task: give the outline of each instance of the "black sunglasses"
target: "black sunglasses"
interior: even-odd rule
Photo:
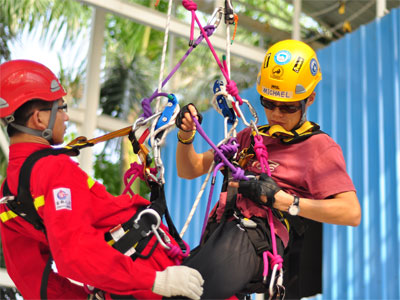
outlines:
[[[275,101],[272,101],[267,99],[262,96],[260,96],[261,105],[269,110],[273,110],[277,107],[280,111],[282,113],[287,113],[291,114],[296,112],[301,109],[301,105],[276,105]]]

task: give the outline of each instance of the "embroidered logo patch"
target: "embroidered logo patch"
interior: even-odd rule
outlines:
[[[71,192],[69,188],[56,188],[58,189],[53,189],[53,193],[55,204],[55,209],[58,210],[66,209],[68,210],[72,210],[71,199]]]

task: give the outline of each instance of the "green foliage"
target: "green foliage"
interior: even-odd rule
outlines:
[[[94,170],[94,174],[95,178],[100,180],[105,186],[108,192],[114,195],[118,195],[121,193],[122,181],[120,174],[121,174],[121,163],[114,163],[110,162],[110,158],[104,153],[96,155],[96,159],[93,166]]]

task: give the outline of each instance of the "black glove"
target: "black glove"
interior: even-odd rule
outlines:
[[[267,207],[272,207],[275,201],[274,197],[277,192],[281,190],[281,189],[277,184],[271,177],[266,174],[262,173],[258,180],[253,179],[246,181],[243,180],[239,182],[239,187],[237,191],[245,197],[259,204],[269,206]],[[267,203],[263,202],[260,197],[263,195],[267,197]]]
[[[181,126],[182,124],[182,119],[186,116],[184,116],[187,111],[190,115],[189,106],[190,105],[192,105],[195,109],[196,110],[199,124],[203,123],[202,122],[203,117],[202,116],[198,111],[196,107],[193,103],[189,103],[181,108],[175,120],[175,123],[178,128],[184,131]]]

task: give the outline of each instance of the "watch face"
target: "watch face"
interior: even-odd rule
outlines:
[[[299,207],[295,205],[292,205],[290,206],[288,211],[290,215],[297,215],[299,212]]]

